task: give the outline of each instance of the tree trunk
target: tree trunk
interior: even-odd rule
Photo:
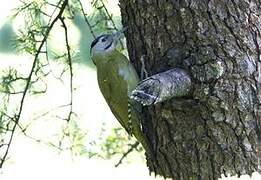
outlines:
[[[128,26],[126,33],[129,56],[139,73],[141,68],[140,58],[144,56],[146,69],[149,76],[177,67],[182,68],[190,74],[193,85],[193,89],[189,95],[169,100],[158,104],[149,106],[144,108],[145,119],[147,126],[144,131],[153,145],[155,153],[155,158],[148,158],[147,163],[150,170],[158,174],[175,179],[205,179],[217,179],[223,174],[250,174],[254,171],[261,171],[260,157],[261,131],[261,68],[260,31],[261,27],[260,14],[260,0],[158,0],[120,0],[123,26]]]

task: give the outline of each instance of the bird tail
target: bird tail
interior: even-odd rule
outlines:
[[[132,119],[132,109],[130,101],[128,99],[128,126],[129,134],[132,135],[133,134]]]

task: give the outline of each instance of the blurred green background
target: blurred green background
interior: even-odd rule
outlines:
[[[131,171],[136,171],[126,179],[139,178],[150,179],[143,157],[141,152],[136,151],[128,156],[120,167],[116,168],[114,166],[119,160],[124,152],[128,150],[131,143],[136,142],[130,139],[115,119],[106,104],[100,92],[97,84],[95,67],[90,59],[90,44],[94,38],[86,23],[83,15],[78,12],[67,12],[72,14],[71,18],[66,21],[73,60],[73,98],[73,115],[69,123],[65,119],[70,109],[68,105],[70,93],[69,83],[69,73],[64,70],[66,66],[65,59],[62,55],[65,50],[64,33],[59,22],[55,26],[47,40],[48,58],[48,67],[42,68],[44,72],[48,72],[48,76],[41,76],[40,81],[31,89],[39,91],[44,90],[44,93],[31,93],[26,98],[19,125],[14,137],[6,163],[0,174],[1,179],[9,180],[18,178],[27,179],[52,179],[56,178],[69,179],[78,177],[86,179],[90,178],[101,179],[112,176],[116,179],[121,179]],[[12,72],[13,77],[17,74],[27,77],[34,57],[26,52],[18,44],[17,39],[21,38],[22,30],[26,30],[25,18],[23,14],[12,18],[22,4],[20,0],[11,0],[7,3],[0,0],[0,62],[1,80]],[[103,19],[107,15],[97,10],[91,1],[82,1],[85,11],[91,23],[96,25],[92,29],[96,35],[115,31],[111,23]],[[121,28],[120,13],[117,0],[109,3],[104,1],[109,12],[113,12],[112,18],[115,26],[119,29]],[[8,112],[15,111],[19,105],[20,99],[19,94],[10,96],[8,107]],[[4,88],[1,88],[2,107],[5,97]],[[23,83],[17,83],[14,88],[21,89]],[[27,1],[37,3],[42,1]],[[0,152],[3,153],[3,147]],[[2,133],[2,137],[6,135]]]

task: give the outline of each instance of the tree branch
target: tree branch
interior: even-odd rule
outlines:
[[[131,153],[139,144],[139,142],[135,142],[135,143],[131,145],[130,149],[126,152],[124,153],[119,161],[115,166],[116,167],[117,167],[122,163],[123,159],[127,157],[129,153]]]
[[[41,50],[47,39],[55,23],[61,18],[63,13],[65,9],[68,4],[68,0],[64,0],[61,6],[60,10],[58,14],[50,24],[50,26],[48,27],[46,32],[39,46],[35,55],[31,69],[29,74],[27,78],[27,80],[22,97],[20,103],[19,109],[17,114],[15,117],[15,123],[13,126],[12,130],[7,146],[6,150],[2,158],[1,157],[0,168],[2,168],[6,159],[12,142],[14,135],[14,133],[21,117],[22,112],[25,99],[26,96],[29,89],[29,88],[34,71],[35,67],[37,63],[38,58],[41,52]]]
[[[59,18],[63,26],[65,35],[65,40],[67,52],[68,58],[68,62],[70,74],[70,110],[67,121],[69,121],[71,118],[71,116],[73,112],[72,106],[73,102],[73,72],[72,61],[70,48],[69,43],[68,36],[68,32],[67,27],[64,21],[64,19],[65,18],[61,17]]]
[[[191,88],[191,79],[189,75],[182,69],[178,68],[175,68],[149,77],[140,82],[136,88],[133,91],[130,98],[131,98],[143,104],[144,105],[149,105],[158,103],[169,99],[173,97],[178,97],[183,96],[188,94]]]

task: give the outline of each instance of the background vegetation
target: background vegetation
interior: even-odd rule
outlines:
[[[116,31],[121,28],[121,21],[117,1],[107,1],[97,0],[93,1],[67,0],[50,1],[44,0],[17,1],[10,17],[5,21],[0,29],[0,52],[6,54],[15,54],[15,59],[9,62],[1,57],[1,82],[0,89],[1,93],[0,118],[0,168],[2,168],[7,159],[13,155],[8,153],[16,136],[26,136],[34,141],[48,145],[59,151],[70,151],[72,155],[80,155],[90,157],[100,157],[108,160],[114,155],[124,155],[135,144],[118,125],[109,112],[104,112],[105,104],[100,94],[98,104],[89,104],[96,102],[91,100],[92,96],[97,97],[97,89],[94,67],[90,59],[90,44],[95,37],[105,32],[109,33]],[[119,49],[124,50],[124,44],[122,40]],[[95,113],[90,106],[96,106]],[[141,148],[135,145],[136,150],[141,151]],[[99,118],[97,123],[97,114],[102,114]]]

